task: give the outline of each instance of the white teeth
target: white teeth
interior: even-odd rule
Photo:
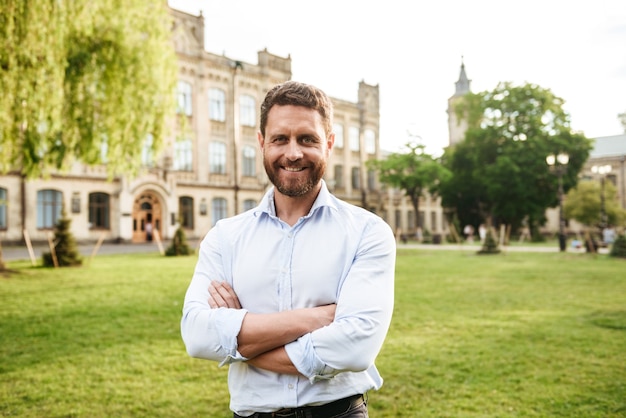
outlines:
[[[303,168],[293,167],[285,167],[283,168],[287,171],[293,172],[297,172],[303,170]]]

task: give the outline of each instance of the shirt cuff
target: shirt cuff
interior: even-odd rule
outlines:
[[[285,345],[285,349],[291,361],[298,371],[304,376],[308,378],[311,383],[322,380],[329,380],[340,372],[328,366],[317,356],[310,332],[301,337],[297,340],[291,343]]]
[[[236,362],[246,361],[248,359],[240,354],[237,349],[238,348],[237,337],[241,329],[243,320],[248,311],[243,309],[238,309],[218,308],[219,313],[216,317],[216,330],[218,330],[219,336],[219,344],[221,349],[225,354],[225,358],[219,363],[219,367]],[[219,330],[229,330],[225,333],[219,333]]]

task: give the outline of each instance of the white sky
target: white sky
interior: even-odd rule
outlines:
[[[433,154],[448,144],[447,99],[454,94],[462,57],[474,92],[494,89],[499,82],[509,81],[519,85],[529,82],[548,89],[565,100],[565,110],[571,115],[572,127],[590,137],[616,135],[624,132],[616,115],[626,111],[626,0],[527,0],[523,2],[500,0],[325,0],[307,1],[281,0],[169,0],[170,7],[196,14],[202,9],[205,22],[205,50],[256,65],[258,51],[267,48],[269,52],[283,57],[292,56],[292,79],[316,85],[333,97],[357,102],[358,82],[362,80],[380,87],[380,142],[384,149],[395,151],[412,138],[407,134],[419,135]]]

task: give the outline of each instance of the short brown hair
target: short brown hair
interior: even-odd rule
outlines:
[[[265,131],[268,115],[270,110],[274,105],[283,106],[289,105],[300,106],[315,110],[321,115],[324,126],[325,132],[327,136],[331,133],[333,120],[333,107],[332,102],[328,96],[320,89],[311,85],[295,81],[288,81],[277,85],[270,89],[266,95],[261,107],[260,122],[260,130],[262,135],[265,136]]]

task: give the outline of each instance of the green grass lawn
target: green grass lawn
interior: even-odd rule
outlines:
[[[370,393],[370,417],[625,417],[626,411],[626,261],[599,255],[551,253],[511,253],[483,257],[467,251],[437,251],[402,249],[397,256],[396,303],[392,327],[377,363],[385,382],[381,391]],[[47,269],[30,267],[26,262],[8,262],[17,273],[0,278],[0,416],[31,417],[229,417],[226,370],[213,363],[189,358],[180,339],[179,322],[184,294],[195,264],[195,257],[164,257],[154,254],[99,256],[83,268]]]

